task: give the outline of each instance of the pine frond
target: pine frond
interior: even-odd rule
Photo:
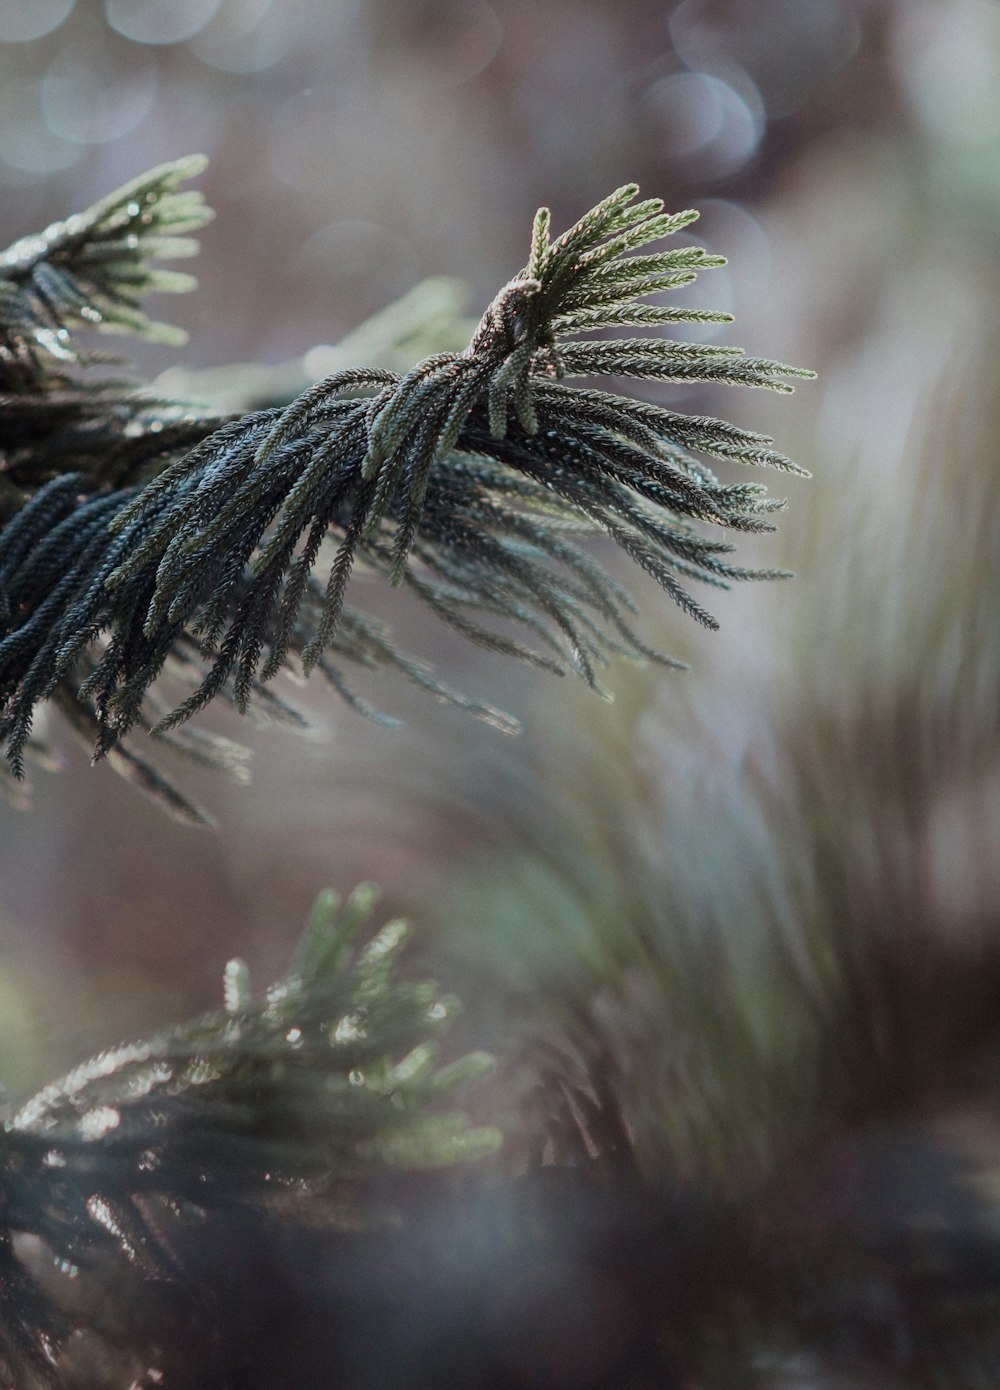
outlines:
[[[312,386],[285,410],[260,410],[226,422],[170,417],[129,423],[127,460],[48,477],[0,530],[0,737],[18,777],[35,707],[62,688],[96,725],[95,756],[107,755],[138,724],[166,734],[221,694],[245,712],[289,661],[320,668],[346,693],[334,657],[396,667],[443,698],[466,705],[506,728],[511,721],[444,688],[344,602],[356,563],[410,590],[464,637],[558,674],[573,672],[600,691],[599,672],[614,656],[663,661],[633,631],[635,605],[579,543],[588,531],[609,535],[686,612],[708,628],[717,623],[687,587],[690,580],[724,588],[736,580],[777,577],[781,571],[747,569],[731,562],[732,543],[698,529],[704,524],[739,533],[769,530],[780,503],[756,483],[721,483],[700,456],[800,472],[765,436],[561,380],[578,374],[790,388],[789,379],[810,374],[728,348],[680,342],[661,336],[589,342],[566,334],[722,317],[641,302],[648,296],[683,285],[720,260],[693,246],[639,256],[635,251],[688,226],[696,214],[665,215],[658,200],[636,203],[632,185],[619,190],[553,242],[544,210],[535,220],[529,264],[495,297],[465,351],[433,354],[404,375],[367,368],[346,369]],[[148,688],[178,656],[201,676],[195,692],[162,718],[147,716]]]
[[[154,266],[154,261],[194,255],[199,243],[189,235],[213,216],[197,191],[179,189],[178,184],[202,171],[206,160],[195,155],[151,170],[84,212],[19,241],[0,257],[0,524],[13,514],[46,482],[67,471],[85,471],[94,482],[110,487],[198,442],[211,427],[199,413],[155,399],[127,379],[86,376],[79,369],[117,360],[80,347],[78,330],[128,334],[177,345],[187,340],[183,331],[149,319],[141,304],[148,293],[185,291],[194,287],[194,278]]]
[[[493,1153],[500,1141],[496,1129],[471,1125],[452,1099],[491,1068],[490,1059],[478,1052],[441,1065],[440,1040],[458,1005],[431,983],[402,980],[396,975],[407,926],[394,920],[372,934],[369,922],[376,892],[366,884],[341,905],[331,892],[319,898],[288,974],[257,1001],[251,992],[246,965],[237,959],[226,966],[223,1008],[198,1020],[91,1059],[20,1106],[0,1135],[3,1202],[0,1217],[0,1361],[19,1386],[62,1384],[60,1350],[102,1319],[61,1304],[79,1268],[91,1282],[112,1284],[131,1266],[138,1281],[174,1281],[180,1297],[186,1288],[181,1250],[187,1234],[246,1212],[254,1220],[269,1214],[275,1225],[357,1230],[392,1219],[384,1173],[408,1173],[472,1162]],[[38,1280],[14,1253],[11,1240],[28,1234],[56,1267],[54,1279]],[[117,1309],[117,1321],[128,1325],[128,1308]],[[193,1286],[186,1296],[204,1298]],[[80,1353],[70,1345],[70,1364]]]
[[[201,173],[207,161],[195,155],[154,168],[85,211],[16,242],[0,258],[0,390],[37,386],[49,370],[82,360],[73,333],[80,328],[132,334],[180,346],[187,335],[171,325],[156,322],[148,317],[140,302],[148,293],[188,291],[196,284],[191,276],[153,266],[152,261],[195,255],[199,243],[187,234],[199,229],[213,216],[197,190],[178,191],[178,184]]]

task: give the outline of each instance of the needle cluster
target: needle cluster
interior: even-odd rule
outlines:
[[[707,459],[801,472],[765,438],[727,423],[569,382],[575,376],[734,384],[789,391],[788,379],[810,374],[727,347],[665,337],[664,328],[728,317],[648,300],[681,288],[722,259],[690,245],[636,254],[690,226],[696,213],[665,214],[659,200],[636,201],[636,186],[622,187],[554,240],[544,208],[535,218],[528,263],[492,301],[466,349],[430,356],[404,375],[358,366],[316,383],[289,406],[214,420],[136,396],[108,411],[100,391],[75,384],[70,397],[87,405],[70,441],[53,410],[61,378],[45,362],[69,349],[69,320],[155,333],[135,304],[140,289],[181,287],[148,267],[146,257],[191,249],[165,233],[189,229],[204,211],[173,186],[193,168],[183,163],[154,172],[90,212],[9,252],[7,360],[31,382],[4,399],[5,431],[13,430],[7,522],[0,530],[0,735],[14,779],[20,779],[37,706],[48,699],[58,704],[93,745],[182,816],[195,812],[122,742],[136,727],[168,738],[215,697],[295,718],[268,683],[285,668],[319,669],[356,705],[337,661],[389,667],[509,729],[512,720],[449,691],[391,643],[381,626],[344,601],[355,564],[408,589],[464,637],[557,674],[574,673],[599,690],[599,669],[615,656],[666,661],[634,632],[635,603],[580,544],[587,533],[605,533],[700,624],[717,625],[688,586],[779,575],[734,564],[726,534],[767,530],[781,505],[758,483],[719,481]],[[193,678],[186,698],[167,705],[150,690],[167,667]],[[632,327],[644,336],[581,337]]]

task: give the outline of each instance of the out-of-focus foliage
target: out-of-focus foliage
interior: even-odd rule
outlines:
[[[228,1222],[245,1221],[354,1231],[398,1220],[384,1176],[471,1162],[495,1151],[500,1135],[447,1107],[454,1092],[481,1078],[491,1061],[479,1052],[440,1065],[438,1040],[457,1004],[430,983],[399,980],[397,966],[407,927],[395,920],[358,945],[376,894],[363,886],[341,907],[333,893],[319,899],[288,975],[255,1001],[244,961],[227,965],[223,1010],[94,1058],[26,1101],[6,1122],[0,1141],[0,1186],[2,1193],[0,1348],[4,1374],[19,1386],[122,1384],[140,1368],[155,1381],[158,1350],[175,1318],[174,1336],[196,1317],[198,1278],[185,1269],[184,1247],[216,1241]],[[207,1357],[214,1315],[207,1313],[202,1354]],[[157,1280],[170,1286],[159,1307]]]
[[[1000,746],[996,698],[1000,645],[994,598],[1000,581],[1000,475],[983,461],[996,458],[998,419],[991,394],[992,335],[987,325],[925,397],[910,438],[880,456],[886,490],[906,487],[889,537],[860,468],[852,469],[854,564],[843,566],[843,535],[824,524],[824,508],[851,508],[826,476],[816,524],[790,547],[799,566],[816,572],[801,602],[776,623],[787,659],[778,666],[768,652],[744,673],[741,723],[722,684],[679,693],[640,691],[584,759],[569,755],[589,717],[582,707],[543,730],[526,767],[490,766],[491,808],[474,826],[485,845],[460,880],[447,950],[472,977],[462,988],[474,1011],[498,996],[522,1023],[524,1053],[548,1047],[557,1088],[541,1088],[540,1112],[597,1133],[610,1096],[645,1180],[683,1194],[653,1245],[671,1269],[657,1327],[689,1382],[700,1386],[973,1387],[991,1383],[1000,1362],[1000,1243],[997,1238],[1000,885],[996,872]],[[570,1076],[595,1105],[560,1110]]]

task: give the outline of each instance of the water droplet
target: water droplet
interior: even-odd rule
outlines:
[[[347,1014],[340,1019],[331,1034],[331,1042],[338,1044],[355,1041],[365,1036],[365,1031],[361,1025],[360,1020],[357,1014]]]
[[[100,1106],[86,1112],[80,1119],[77,1127],[81,1137],[86,1141],[91,1142],[103,1138],[106,1134],[120,1125],[121,1121],[121,1114],[118,1109],[108,1106]]]

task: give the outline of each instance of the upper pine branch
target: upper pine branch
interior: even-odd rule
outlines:
[[[574,539],[573,530],[603,530],[699,623],[716,626],[686,584],[773,576],[732,563],[732,543],[699,529],[705,524],[732,532],[769,530],[777,502],[758,484],[721,482],[704,461],[706,457],[801,472],[767,438],[720,421],[565,382],[581,374],[788,388],[788,379],[810,374],[730,348],[671,340],[662,326],[729,316],[644,302],[720,261],[694,246],[637,254],[692,223],[694,212],[666,215],[658,199],[635,203],[636,188],[625,186],[552,241],[545,210],[535,218],[528,264],[492,301],[465,351],[434,354],[403,375],[360,366],[310,386],[287,410],[261,410],[227,422],[153,411],[140,397],[125,405],[109,440],[107,410],[88,422],[102,449],[59,450],[60,433],[38,425],[16,456],[28,492],[0,534],[0,733],[17,776],[37,703],[53,697],[104,754],[150,789],[164,792],[158,774],[120,745],[134,724],[178,740],[177,726],[217,695],[284,710],[265,684],[292,659],[322,670],[355,703],[331,657],[395,667],[445,698],[460,700],[393,647],[370,619],[344,606],[355,561],[407,587],[468,639],[559,673],[574,671],[597,689],[597,670],[615,654],[660,660],[633,631],[634,604]],[[94,244],[85,231],[113,224],[130,245],[133,208],[149,207],[150,229],[189,228],[205,214],[173,189],[185,168],[177,164],[143,179],[50,239],[74,265],[91,266]],[[74,283],[110,324],[116,304],[134,328],[138,288],[157,283],[144,260],[116,287],[113,256],[99,285],[80,270]],[[201,682],[174,710],[157,708],[148,688],[175,658]],[[49,293],[50,316],[87,320],[83,303]],[[641,337],[592,340],[578,335],[627,326],[647,331]],[[44,263],[24,251],[14,258],[26,288]],[[328,539],[336,543],[322,583],[316,577]],[[145,249],[164,250],[160,234]]]
[[[185,234],[202,227],[213,216],[197,190],[178,191],[179,183],[200,173],[207,163],[202,156],[193,156],[154,168],[84,212],[49,226],[42,234],[23,237],[0,257],[0,386],[10,390],[18,370],[36,386],[51,365],[79,361],[79,352],[71,333],[81,327],[132,333],[174,344],[184,344],[187,335],[173,326],[152,321],[140,305],[145,294],[190,290],[196,282],[189,275],[154,267],[151,261],[192,256],[198,243]]]

